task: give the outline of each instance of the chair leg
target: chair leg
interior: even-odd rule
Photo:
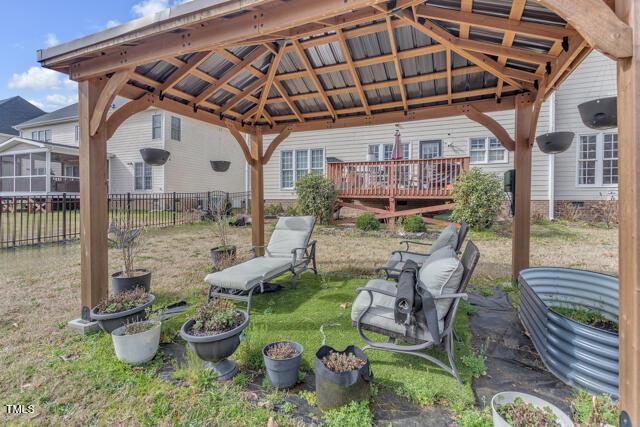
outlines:
[[[455,363],[454,344],[452,334],[448,334],[445,339],[445,346],[449,362],[451,369],[453,375],[460,384],[462,384],[462,380],[459,374]]]
[[[291,284],[291,289],[296,289],[297,285],[298,274],[294,269]]]

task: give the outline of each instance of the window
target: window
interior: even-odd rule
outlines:
[[[46,192],[46,153],[42,152],[20,154],[0,156],[0,191],[11,192]]]
[[[181,141],[181,118],[171,116],[171,139],[175,141]]]
[[[312,149],[308,150],[290,150],[281,152],[281,188],[286,189],[292,189],[299,178],[308,174],[324,175],[324,166],[325,162],[324,153],[324,149]]]
[[[32,140],[43,142],[52,142],[52,130],[48,130],[33,131],[32,133]]]
[[[618,182],[618,135],[615,133],[602,134],[580,135],[579,140],[577,159],[577,184],[582,185],[601,186],[616,185]]]
[[[368,152],[367,161],[382,161],[391,160],[393,154],[393,150],[394,144],[373,144],[368,146]],[[410,159],[410,143],[402,143],[403,159]]]
[[[442,140],[432,140],[430,141],[420,141],[420,159],[430,159],[437,158],[442,156]]]
[[[152,190],[152,167],[144,162],[136,162],[134,165],[134,191]]]
[[[152,139],[160,139],[162,136],[162,115],[160,114],[154,114],[152,117]]]
[[[492,137],[488,137],[484,138],[470,138],[469,148],[470,162],[472,164],[503,163],[507,163],[508,161],[506,150],[496,138]]]
[[[79,125],[75,125],[75,141],[78,142],[79,142],[80,137],[79,132],[80,134],[79,129]]]
[[[379,154],[380,152],[380,146],[377,144],[373,145],[369,145],[368,148],[368,161],[375,161],[379,160],[380,156]]]

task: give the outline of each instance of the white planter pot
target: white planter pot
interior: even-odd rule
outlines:
[[[537,408],[549,407],[556,416],[560,427],[574,427],[574,424],[566,414],[558,408],[550,403],[544,400],[529,394],[517,392],[502,392],[497,394],[492,398],[491,405],[494,427],[513,427],[497,413],[496,407],[503,404],[507,404],[512,402],[518,398],[522,399],[526,404],[531,403]]]
[[[112,339],[116,355],[119,360],[132,365],[137,365],[145,363],[151,360],[157,352],[159,346],[161,327],[160,321],[148,321],[142,323],[151,323],[155,326],[144,332],[132,335],[124,335],[125,326],[118,328],[112,332]]]

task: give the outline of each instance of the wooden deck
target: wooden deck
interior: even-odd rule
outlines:
[[[469,157],[448,157],[439,159],[419,160],[403,160],[360,162],[328,163],[327,168],[327,175],[335,184],[340,199],[398,199],[402,200],[421,199],[451,199],[451,193],[454,183],[461,173],[469,168]]]

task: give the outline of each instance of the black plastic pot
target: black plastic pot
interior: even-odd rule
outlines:
[[[180,332],[180,336],[187,341],[198,357],[206,362],[207,367],[213,369],[216,373],[219,381],[224,381],[229,380],[235,376],[238,371],[237,365],[226,358],[232,355],[240,344],[240,335],[248,325],[249,318],[246,312],[238,310],[244,316],[244,320],[242,324],[230,331],[221,334],[209,336],[197,336],[189,334],[195,322],[192,318],[184,323]]]
[[[578,105],[578,107],[582,121],[588,127],[594,129],[608,129],[617,127],[617,97],[608,97],[589,101]]]
[[[210,250],[211,254],[212,263],[214,270],[218,271],[220,263],[230,259],[234,259],[236,255],[236,246],[231,246],[229,247],[215,247]]]
[[[558,154],[564,152],[570,147],[575,135],[573,132],[553,132],[551,133],[547,133],[536,137],[536,141],[541,151],[547,154]]]
[[[150,294],[151,297],[149,301],[143,305],[129,310],[115,313],[107,313],[101,314],[96,312],[96,306],[92,309],[90,314],[92,319],[98,322],[101,329],[106,332],[110,333],[116,329],[129,323],[146,320],[147,316],[146,309],[150,307],[155,301],[156,299],[154,295]]]
[[[353,401],[360,401],[369,399],[370,386],[373,376],[370,370],[370,366],[368,358],[360,348],[355,346],[348,346],[344,351],[337,351],[331,347],[327,346],[323,346],[316,352],[315,369],[315,375],[316,391],[318,406],[321,410],[331,409],[343,406]],[[336,373],[328,369],[322,361],[322,358],[332,352],[343,353],[351,353],[366,362],[364,366],[357,370],[340,373]]]
[[[162,149],[152,148],[144,148],[140,149],[140,153],[145,163],[154,166],[161,166],[165,164],[168,160],[170,156],[170,152]]]
[[[150,292],[151,273],[149,270],[143,269],[138,269],[134,272],[143,272],[140,275],[133,277],[120,276],[123,272],[117,272],[111,275],[111,282],[113,294],[118,294],[124,292],[133,290],[139,287],[143,288],[146,292]]]
[[[217,172],[225,172],[229,169],[231,162],[229,161],[210,161],[211,166],[214,171]]]
[[[279,388],[288,388],[296,385],[298,372],[301,362],[301,358],[303,351],[303,347],[299,343],[282,341],[284,342],[276,342],[266,345],[262,351],[267,377],[272,386]],[[270,348],[281,343],[287,344],[296,350],[297,354],[289,359],[273,359],[266,354]]]

